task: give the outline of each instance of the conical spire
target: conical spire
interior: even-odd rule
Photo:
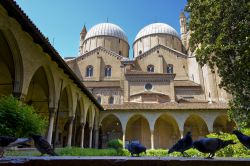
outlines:
[[[87,30],[85,25],[84,23],[84,28],[83,26],[82,30],[80,34],[86,34],[87,32]]]
[[[185,14],[183,13],[185,12],[181,12],[180,14],[180,18],[186,18]]]

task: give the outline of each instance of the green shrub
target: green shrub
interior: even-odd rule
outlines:
[[[32,106],[29,106],[21,102],[12,96],[2,96],[0,99],[0,135],[5,135],[19,137],[25,137],[29,135],[29,133],[36,133],[41,134],[43,131],[45,127],[46,122],[44,118],[43,120],[38,114],[36,114]]]
[[[147,149],[146,154],[142,153],[142,156],[156,156],[163,157],[167,156],[167,150],[165,149],[159,149],[151,150],[152,149],[148,150]]]
[[[110,148],[112,148],[118,151],[119,150],[123,148],[123,145],[122,140],[118,139],[114,139],[109,141],[108,140],[107,146]]]
[[[220,132],[221,133],[212,133],[207,135],[206,137],[211,138],[219,138],[223,140],[232,140],[237,144],[233,145],[230,145],[222,149],[215,153],[215,156],[218,157],[232,157],[239,158],[237,157],[249,158],[250,156],[250,151],[245,148],[239,141],[237,137],[233,134],[228,133],[224,133]],[[200,152],[197,150],[192,148],[186,151],[186,152],[189,156],[196,157],[206,157],[209,155]],[[170,156],[178,157],[183,155],[182,154],[178,152],[174,152],[169,155]],[[250,129],[243,129],[242,132],[247,135],[250,135]]]
[[[117,156],[117,153],[115,149],[94,149],[86,148],[88,149],[83,148],[73,147],[69,148],[68,146],[68,148],[56,149],[56,153],[57,151],[58,155],[63,156]]]
[[[225,140],[232,140],[237,144],[233,145],[230,145],[223,149],[217,152],[216,155],[218,157],[238,157],[249,158],[250,156],[250,151],[245,148],[239,141],[238,139],[234,134],[224,133],[222,133],[222,132],[218,134],[212,133],[208,135],[207,136],[207,137],[212,138],[219,138]],[[247,135],[250,135],[250,129],[243,129],[242,132]]]
[[[117,156],[123,156],[124,154],[122,153],[124,153],[122,149],[123,149],[123,145],[122,140],[118,139],[114,139],[109,141],[108,140],[107,146],[110,148],[112,148],[116,150],[117,154]]]

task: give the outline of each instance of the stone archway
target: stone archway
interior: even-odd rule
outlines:
[[[23,66],[22,59],[18,45],[13,34],[10,30],[0,30],[0,95],[6,95],[13,94],[17,97],[21,97],[21,93],[23,84]]]
[[[180,139],[180,133],[178,125],[175,119],[169,115],[165,114],[162,114],[156,121],[154,127],[154,145],[156,149],[159,148],[169,148]]]
[[[47,76],[43,67],[39,67],[33,76],[30,82],[27,94],[25,100],[25,101],[28,105],[32,105],[37,112],[45,117],[49,117],[49,113],[48,109],[49,105],[49,98],[50,94],[49,89],[49,85],[47,80]]]
[[[142,144],[148,148],[152,147],[151,146],[151,141],[150,139],[151,137],[149,124],[147,119],[141,115],[138,114],[133,116],[128,120],[126,127],[126,136],[125,140],[131,142],[131,141],[138,142],[142,143]]]
[[[229,121],[228,117],[226,116],[228,115],[219,115],[219,117],[218,115],[214,121],[213,126],[213,132],[219,133],[220,132],[224,132],[231,133],[236,126],[236,125],[234,121]]]
[[[84,131],[84,146],[85,148],[89,148],[90,144],[89,145],[90,141],[90,133],[91,135],[90,127],[94,127],[92,126],[91,125],[92,118],[91,107],[89,107],[87,111],[86,117],[86,121]]]
[[[14,61],[10,46],[9,45],[2,31],[0,31],[0,95],[9,95],[13,93],[14,84],[15,76],[15,70]]]
[[[101,139],[101,147],[103,148],[107,148],[107,143],[109,140],[116,139],[121,139],[122,141],[122,126],[120,120],[115,115],[111,114],[107,116],[101,121]]]
[[[184,135],[189,131],[193,132],[192,133],[192,136],[193,140],[196,140],[200,138],[205,136],[205,135],[209,134],[208,128],[206,123],[205,122],[200,116],[196,115],[190,115],[186,120],[184,124],[184,131],[183,135]]]
[[[82,115],[80,105],[80,101],[78,101],[77,104],[75,116],[74,120],[73,129],[72,136],[73,134],[72,141],[72,145],[75,146],[80,146],[82,125],[81,124],[81,117]]]
[[[66,89],[69,87],[67,87],[62,90],[59,101],[58,114],[58,126],[54,126],[56,127],[56,137],[53,139],[56,139],[55,144],[56,146],[63,147],[67,145],[68,132],[69,128],[70,120],[71,120],[69,117],[69,110],[70,106],[69,97],[69,90]]]

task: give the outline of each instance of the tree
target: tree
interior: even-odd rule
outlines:
[[[247,0],[188,0],[185,10],[189,15],[189,28],[191,32],[190,43],[190,48],[192,52],[196,51],[196,58],[199,63],[202,66],[206,64],[209,65],[212,71],[216,70],[221,78],[220,87],[224,88],[229,93],[233,95],[233,98],[230,102],[230,109],[229,114],[239,125],[250,125],[250,2]]]
[[[44,128],[45,128],[45,119],[43,119],[37,114],[35,112],[32,106],[29,106],[17,100],[17,99],[12,96],[4,96],[0,98],[0,135],[14,136],[17,137],[25,137],[29,136],[30,133],[36,133],[40,134],[42,133]]]

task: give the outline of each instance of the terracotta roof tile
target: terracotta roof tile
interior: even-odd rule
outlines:
[[[91,88],[107,87],[120,87],[120,81],[84,81],[83,83],[86,87]]]
[[[129,70],[124,74],[129,75],[172,75],[174,74],[160,73],[152,72],[148,72],[136,70]]]
[[[123,111],[130,110],[148,110],[146,109],[151,110],[198,110],[202,109],[205,110],[222,109],[224,110],[229,108],[227,104],[225,103],[211,103],[213,104],[205,103],[141,103],[127,102],[123,104],[109,105],[103,105],[104,109],[107,110],[125,110]]]
[[[196,87],[200,87],[200,84],[198,84],[192,81],[188,80],[174,80],[174,86],[177,87],[182,87],[189,86]]]

